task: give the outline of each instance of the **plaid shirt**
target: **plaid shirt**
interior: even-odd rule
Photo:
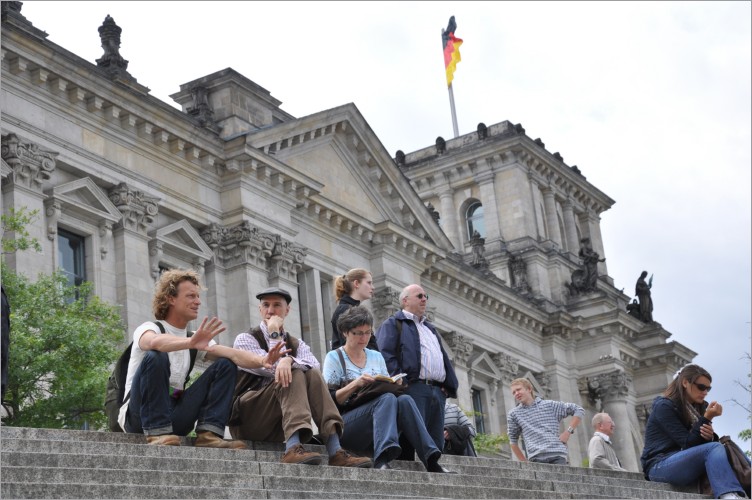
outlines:
[[[560,433],[559,423],[568,416],[584,417],[584,409],[577,404],[546,400],[536,397],[533,403],[528,406],[520,404],[510,411],[508,415],[508,432],[510,443],[516,445],[521,433],[523,438],[528,459],[540,454],[547,454],[568,456],[567,446],[559,440]]]

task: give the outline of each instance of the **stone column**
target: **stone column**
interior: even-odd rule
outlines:
[[[441,226],[447,237],[454,246],[456,251],[460,251],[461,246],[461,242],[458,231],[460,228],[457,221],[456,207],[454,201],[454,191],[447,185],[446,189],[440,191],[439,195],[441,204],[441,217],[443,221]]]
[[[551,187],[544,187],[542,190],[544,201],[545,214],[546,218],[546,222],[548,229],[548,238],[560,247],[562,243],[561,234],[559,228],[554,192]]]
[[[601,401],[601,411],[608,413],[615,423],[615,430],[611,440],[623,468],[633,471],[639,471],[639,458],[636,453],[633,443],[631,428],[633,419],[630,418],[630,409],[635,405],[629,396],[632,385],[632,378],[620,370],[616,370],[611,372],[594,376],[588,378],[588,385],[593,397]]]
[[[301,334],[310,346],[315,357],[323,364],[324,358],[330,347],[329,342],[326,336],[325,321],[329,321],[331,318],[325,318],[323,312],[323,302],[322,297],[320,272],[316,269],[310,269],[300,274],[300,305],[303,330]]]
[[[154,288],[154,277],[150,274],[149,255],[149,237],[147,232],[158,212],[158,199],[148,196],[123,182],[108,192],[108,197],[123,215],[122,219],[115,227],[113,233],[115,242],[116,290],[117,301],[121,308],[121,315],[128,326],[129,336],[138,324],[153,316],[151,305],[151,298]],[[146,301],[143,297],[150,297]]]
[[[498,406],[499,418],[502,427],[505,431],[507,427],[507,414],[517,405],[511,393],[510,387],[511,383],[517,376],[519,369],[519,359],[511,356],[503,352],[497,352],[492,358],[502,375],[499,390],[501,396],[497,401],[501,402]]]
[[[570,198],[567,198],[563,204],[563,211],[567,248],[568,252],[574,255],[578,255],[579,248],[579,244],[578,240],[574,214],[573,204]]]

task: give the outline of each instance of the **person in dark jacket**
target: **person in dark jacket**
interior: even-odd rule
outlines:
[[[355,268],[350,270],[345,274],[336,278],[335,283],[335,296],[338,304],[331,318],[332,330],[332,335],[331,350],[335,350],[345,344],[344,336],[338,329],[337,322],[340,315],[345,311],[354,306],[358,306],[361,302],[372,298],[373,294],[373,281],[371,273],[365,269],[361,268]],[[375,339],[372,335],[366,348],[378,351],[378,347]]]
[[[724,447],[713,430],[712,420],[721,415],[723,410],[721,404],[715,401],[708,403],[704,399],[710,390],[712,378],[706,370],[697,365],[689,364],[680,371],[661,396],[655,398],[646,427],[644,448],[641,461],[645,477],[650,481],[665,482],[681,486],[694,484],[706,473],[716,498],[746,498],[745,494],[730,465]]]
[[[425,314],[428,296],[420,285],[412,284],[403,289],[398,298],[403,309],[383,322],[376,335],[379,349],[383,356],[390,376],[405,372],[408,383],[407,393],[412,396],[425,422],[427,429],[439,450],[444,448],[444,426],[445,402],[447,397],[457,398],[458,381],[453,367],[434,326],[427,321]],[[411,451],[404,454],[401,458],[406,460]],[[403,451],[408,449],[406,444]]]

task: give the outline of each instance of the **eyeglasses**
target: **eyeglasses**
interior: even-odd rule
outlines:
[[[361,331],[351,330],[349,333],[356,336],[360,337],[365,336],[369,336],[373,334],[373,332],[372,330],[366,331]]]
[[[712,387],[710,386],[694,382],[692,383],[702,392],[708,392],[710,391]]]
[[[428,294],[421,293],[416,295],[416,297],[420,300],[422,300],[424,297],[427,301],[429,297]]]

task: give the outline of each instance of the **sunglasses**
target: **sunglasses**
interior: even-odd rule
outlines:
[[[693,382],[694,385],[702,392],[708,392],[710,391],[712,387],[710,386],[699,383]]]
[[[422,300],[424,297],[427,301],[429,298],[427,294],[420,293],[415,296],[420,300]]]

